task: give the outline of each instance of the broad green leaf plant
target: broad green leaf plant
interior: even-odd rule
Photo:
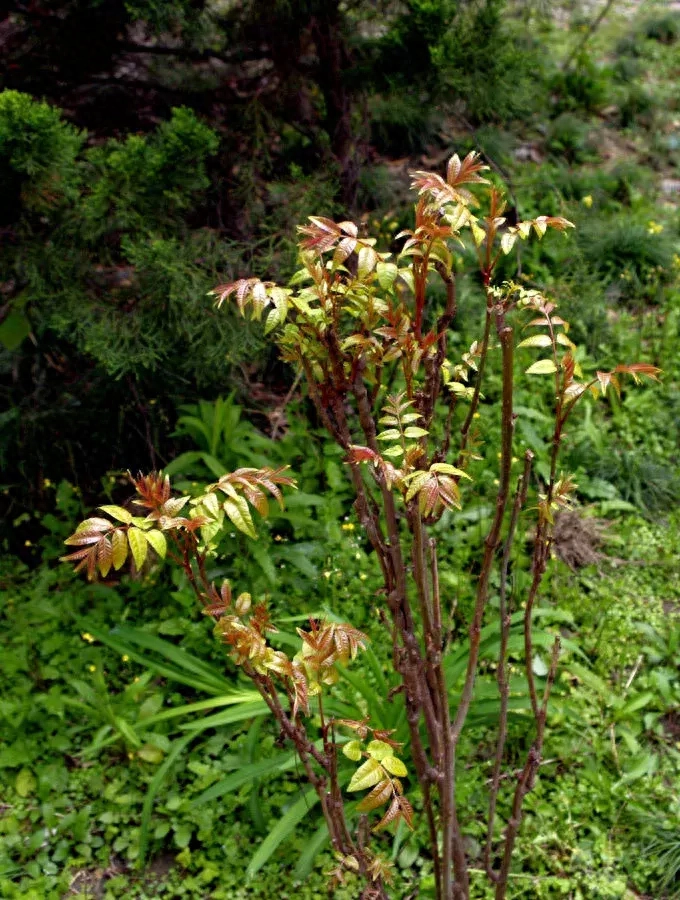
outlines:
[[[576,485],[557,468],[565,426],[584,396],[620,389],[621,376],[657,378],[658,368],[637,362],[586,377],[555,301],[518,283],[493,281],[498,263],[520,241],[573,227],[565,218],[540,216],[511,226],[506,219],[503,193],[486,179],[480,158],[473,152],[462,160],[454,154],[444,174],[412,172],[418,196],[413,229],[401,233],[399,255],[380,252],[354,222],[315,217],[299,228],[301,269],[286,288],[252,277],[217,287],[217,307],[233,299],[241,313],[262,322],[286,360],[299,371],[321,422],[343,451],[355,496],[355,510],[380,565],[384,584],[379,601],[408,724],[408,748],[369,718],[349,719],[332,715],[328,697],[343,670],[366,648],[367,637],[349,623],[311,619],[294,656],[272,646],[268,637],[275,629],[264,605],[225,581],[219,588],[209,581],[205,567],[226,527],[256,537],[252,509],[266,517],[271,497],[283,504],[281,489],[295,486],[283,469],[242,468],[223,476],[198,498],[173,496],[168,478],[154,474],[136,479],[138,513],[112,506],[82,523],[66,544],[76,548],[67,558],[94,578],[129,562],[140,569],[150,553],[180,564],[232,659],[252,682],[279,726],[282,740],[291,743],[323,813],[337,859],[335,878],[353,873],[364,881],[364,900],[389,898],[389,864],[373,847],[369,833],[414,821],[413,795],[418,795],[427,824],[437,900],[466,900],[470,895],[470,869],[456,787],[470,761],[460,759],[460,740],[468,719],[480,663],[483,631],[495,619],[501,635],[496,670],[500,702],[482,863],[497,900],[505,898],[524,800],[538,776],[550,696],[561,646],[556,637],[544,678],[534,672],[534,608],[551,551],[555,512],[569,504]],[[476,420],[492,359],[500,375],[500,395],[494,400],[500,425],[496,496],[488,531],[480,547],[476,592],[461,669],[462,689],[451,694],[446,659],[461,648],[451,646],[451,606],[440,589],[438,552],[432,529],[450,509],[461,509],[476,496],[471,464],[481,440]],[[521,455],[515,439],[516,347],[537,351],[539,357],[519,377],[551,379],[554,415],[549,475],[541,480],[533,471],[531,450],[524,450],[521,475],[511,476],[513,454]],[[458,311],[454,247],[467,244],[475,251],[485,299],[483,331],[467,352],[453,355],[448,344]],[[530,748],[518,772],[505,761],[510,691],[508,639],[519,618],[523,630],[524,671],[532,714],[526,719]],[[533,544],[530,585],[521,609],[508,590],[512,547],[521,523]],[[339,777],[339,752],[358,766],[344,790]],[[499,828],[497,808],[501,789],[509,791],[507,820]]]

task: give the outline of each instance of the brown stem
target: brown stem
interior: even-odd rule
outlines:
[[[484,553],[478,584],[473,618],[470,628],[470,649],[465,681],[452,729],[454,743],[458,740],[466,719],[472,697],[478,660],[482,621],[488,598],[490,577],[508,498],[512,449],[513,425],[513,333],[511,327],[504,327],[500,333],[503,378],[501,424],[502,430],[501,464],[495,516],[485,542]]]
[[[431,604],[426,561],[426,537],[417,499],[415,500],[408,511],[409,522],[413,534],[412,551],[413,576],[416,585],[421,615],[425,650],[423,663],[435,716],[436,734],[436,743],[432,747],[436,766],[441,767],[443,762],[442,751],[441,699],[437,683],[437,677],[433,660],[434,641]]]
[[[440,883],[441,872],[437,841],[437,829],[433,810],[430,785],[436,776],[430,764],[420,736],[420,721],[422,712],[434,759],[442,760],[442,740],[441,721],[433,701],[432,688],[436,685],[422,679],[421,675],[426,667],[415,632],[414,622],[408,601],[404,562],[394,496],[379,475],[376,479],[380,488],[387,529],[386,551],[389,564],[386,582],[388,604],[402,647],[394,647],[395,667],[402,678],[413,758],[417,776],[423,791],[424,803],[432,847],[436,884]],[[360,422],[367,446],[375,452],[379,452],[371,403],[362,376],[365,365],[362,359],[357,367],[352,387]],[[427,609],[426,576],[420,564],[424,550],[421,521],[416,510],[414,517],[414,564],[418,565],[417,583],[423,607],[423,620],[426,635],[432,632]]]
[[[468,443],[470,428],[479,404],[481,388],[488,350],[492,318],[492,308],[488,299],[487,304],[485,325],[480,354],[477,377],[472,399],[468,413],[461,428],[461,441],[458,459],[456,464],[459,468],[464,461],[466,448]]]
[[[324,752],[329,764],[328,768],[329,780],[329,789],[326,795],[326,805],[331,818],[336,822],[343,842],[347,846],[351,846],[352,843],[345,819],[343,800],[338,777],[337,756],[337,745],[334,739],[329,740],[329,726],[325,719],[323,707],[322,691],[318,695],[318,702]]]
[[[519,478],[506,539],[504,545],[501,563],[499,596],[501,629],[501,641],[499,653],[497,676],[501,705],[499,717],[499,729],[489,802],[489,809],[487,827],[487,836],[484,855],[485,868],[490,879],[495,882],[498,877],[491,864],[491,854],[498,793],[500,785],[502,763],[507,731],[509,688],[507,664],[507,651],[511,622],[511,613],[507,598],[507,585],[510,556],[520,511],[525,503],[534,454],[528,449],[525,455],[524,471]]]
[[[529,693],[533,714],[536,719],[539,713],[537,694],[533,669],[533,623],[532,618],[533,608],[546,567],[549,543],[544,528],[539,525],[536,535],[533,561],[532,566],[532,580],[526,602],[524,617],[524,641],[525,667]]]
[[[452,393],[448,400],[448,407],[444,430],[444,438],[440,448],[433,456],[433,462],[441,462],[445,460],[448,455],[450,447],[453,418],[458,399],[456,395]]]
[[[442,897],[448,898],[453,896],[452,876],[454,869],[454,852],[458,869],[465,866],[465,859],[461,833],[457,815],[455,792],[455,748],[452,738],[448,694],[442,662],[442,620],[441,601],[435,540],[430,540],[429,545],[430,554],[432,589],[433,647],[432,651],[433,663],[437,677],[444,738],[444,757],[440,790],[441,806],[443,858],[442,865]]]
[[[433,418],[436,401],[440,391],[441,383],[441,369],[446,356],[448,329],[456,314],[456,285],[455,278],[452,273],[448,273],[442,264],[437,263],[436,268],[446,286],[447,298],[445,310],[436,323],[436,331],[438,336],[436,353],[425,362],[426,376],[421,409],[423,418],[423,428],[429,429]]]
[[[311,366],[306,360],[302,359],[302,364],[304,369],[310,396],[321,419],[326,429],[337,442],[346,449],[348,445],[343,441],[337,426],[331,419],[326,408],[321,399]]]
[[[564,393],[557,384],[558,396],[555,417],[555,426],[552,441],[550,473],[546,496],[546,513],[540,516],[535,539],[532,566],[532,579],[526,604],[524,619],[524,634],[525,668],[533,714],[536,719],[539,712],[537,695],[533,670],[533,625],[532,620],[533,608],[548,561],[552,540],[550,523],[547,517],[550,511],[557,474],[557,465],[564,424],[569,411],[563,416],[563,403]]]
[[[338,804],[339,788],[337,781],[337,770],[334,774],[334,753],[327,754],[327,734],[323,738],[325,752],[321,754],[309,739],[303,726],[297,725],[293,722],[282,707],[274,685],[268,677],[259,675],[250,666],[244,666],[244,670],[256,685],[285,736],[293,743],[304,768],[306,776],[318,795],[334,849],[343,855],[356,854],[356,848],[347,828],[342,800]],[[314,758],[328,776],[320,776],[311,765],[310,757]],[[366,874],[365,860],[362,873]],[[329,778],[331,782],[330,792],[328,788]]]
[[[450,730],[452,747],[456,747],[470,707],[476,676],[483,618],[488,598],[490,577],[508,498],[512,449],[513,423],[513,333],[511,328],[502,326],[502,316],[498,315],[498,322],[502,356],[502,407],[501,416],[502,438],[500,475],[495,514],[490,530],[485,541],[484,554],[478,585],[473,618],[470,627],[470,645],[465,680],[454,722]],[[469,879],[464,848],[461,837],[453,838],[453,860],[458,892],[466,899],[469,895]],[[491,320],[487,310],[487,322]],[[488,344],[488,333],[484,333]]]
[[[511,814],[506,831],[503,857],[496,884],[495,900],[504,900],[506,893],[512,855],[522,818],[522,810],[525,797],[533,787],[537,771],[540,765],[548,703],[556,674],[561,640],[557,636],[553,645],[551,664],[537,721],[537,735],[528,755],[527,760],[521,774],[514,794]]]

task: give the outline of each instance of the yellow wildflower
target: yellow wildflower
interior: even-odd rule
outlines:
[[[581,201],[586,208],[591,208],[593,204],[593,198],[591,195],[587,195],[583,197]]]
[[[89,643],[93,643],[96,639],[88,632],[86,632],[81,635],[82,639],[88,642]]]

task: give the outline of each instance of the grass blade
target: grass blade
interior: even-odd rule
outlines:
[[[181,726],[181,730],[195,732],[201,731],[211,728],[217,728],[224,725],[233,723],[264,715],[270,715],[270,710],[262,699],[247,703],[241,704],[236,707],[214,715],[202,718],[197,721],[188,723]]]
[[[256,762],[242,768],[216,783],[204,791],[191,802],[190,809],[198,807],[223,796],[235,790],[252,780],[274,773],[281,773],[295,767],[296,761],[296,754],[282,753],[273,758]]]
[[[206,693],[223,695],[235,687],[233,683],[220,676],[206,664],[170,643],[130,628],[119,626],[110,633],[89,623],[83,621],[82,625],[96,638],[122,655],[126,655],[143,666],[151,669],[164,677]],[[177,665],[169,665],[152,656],[140,652],[135,645],[150,649],[157,649],[160,644],[162,655]]]
[[[293,872],[293,876],[294,880],[303,880],[307,878],[312,870],[315,858],[329,840],[329,834],[326,822],[324,821],[307,843],[304,850],[300,856]]]
[[[229,706],[257,701],[260,697],[259,693],[255,690],[243,690],[243,691],[180,706],[169,709],[143,720],[144,727],[174,718],[222,706]]]
[[[258,849],[248,865],[246,872],[246,877],[251,880],[270,858],[281,843],[292,834],[296,826],[308,814],[310,810],[319,800],[318,796],[314,788],[310,788],[288,809],[271,830]]]

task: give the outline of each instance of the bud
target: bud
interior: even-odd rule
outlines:
[[[251,595],[245,591],[244,593],[240,594],[235,603],[235,610],[238,615],[243,615],[250,609],[251,605]]]

